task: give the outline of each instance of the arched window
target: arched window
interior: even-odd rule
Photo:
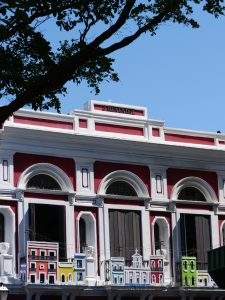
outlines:
[[[4,242],[5,240],[5,236],[4,234],[5,230],[5,222],[3,214],[0,213],[0,242]]]
[[[65,275],[63,273],[61,276],[61,282],[65,282]]]
[[[87,246],[86,239],[86,225],[85,221],[81,216],[79,223],[79,228],[80,244],[80,252],[83,253],[84,253],[85,247]]]
[[[54,190],[61,190],[61,188],[57,181],[52,177],[48,175],[44,174],[39,174],[34,176],[28,181],[27,186],[27,188],[33,189],[37,189]]]
[[[158,223],[155,223],[154,227],[154,231],[155,247],[155,251],[158,251],[156,250],[161,249],[161,243],[160,236],[159,227]]]
[[[115,195],[132,196],[137,196],[137,194],[134,188],[128,183],[124,181],[115,181],[107,188],[106,193],[107,194]]]
[[[182,189],[178,195],[178,199],[181,200],[187,200],[198,201],[202,201],[206,202],[206,199],[204,195],[197,188],[193,187],[187,187],[183,189]]]

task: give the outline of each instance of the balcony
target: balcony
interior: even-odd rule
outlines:
[[[36,267],[32,267],[34,268],[29,268],[29,271],[32,272],[36,272]]]
[[[57,260],[57,257],[55,256],[39,256],[35,255],[34,257],[34,255],[30,255],[27,257],[31,260],[47,261],[53,261]]]
[[[48,268],[48,272],[50,273],[53,272],[51,273],[55,272],[54,273],[56,272],[56,268],[52,269],[54,268]]]
[[[154,267],[152,266],[150,267],[151,271],[156,272],[163,272],[163,267]]]

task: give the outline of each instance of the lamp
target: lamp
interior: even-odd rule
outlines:
[[[4,286],[3,283],[0,283],[0,300],[6,300],[8,295],[8,291],[7,287]]]

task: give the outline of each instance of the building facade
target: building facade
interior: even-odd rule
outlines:
[[[163,121],[148,119],[147,108],[92,100],[87,103],[83,110],[75,110],[67,115],[26,110],[20,110],[6,121],[0,132],[0,281],[6,285],[9,291],[8,299],[47,300],[83,300],[87,299],[98,300],[140,299],[145,300],[180,299],[184,300],[211,299],[225,299],[224,291],[216,287],[208,273],[207,251],[223,245],[225,241],[225,134],[167,128]]]

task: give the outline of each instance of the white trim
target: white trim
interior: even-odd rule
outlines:
[[[62,191],[65,192],[70,193],[74,193],[74,190],[72,184],[70,180],[64,171],[58,167],[52,164],[48,163],[37,163],[27,168],[21,175],[18,182],[17,187],[22,190],[26,190],[26,187],[29,180],[34,176],[39,174],[43,174],[48,175],[55,179],[58,183],[60,186]]]
[[[193,176],[189,176],[191,177],[186,177],[182,179],[175,184],[171,193],[171,200],[178,200],[178,196],[182,189],[186,188],[187,187],[193,187],[199,190],[204,196],[207,202],[215,203],[217,200],[218,202],[217,197],[214,191],[210,185],[204,180],[201,178]]]
[[[222,222],[220,226],[220,246],[224,246],[225,244],[225,240],[223,240],[223,234],[222,233],[223,227],[225,227],[225,220],[223,221]],[[225,228],[223,229],[225,230]]]
[[[123,170],[117,170],[119,171],[114,171],[104,177],[101,182],[98,189],[98,194],[102,195],[106,194],[107,188],[113,183],[117,181],[124,181],[131,185],[134,189],[136,192],[138,197],[145,197],[149,198],[149,194],[147,189],[145,185],[141,179],[135,174],[129,171]]]

